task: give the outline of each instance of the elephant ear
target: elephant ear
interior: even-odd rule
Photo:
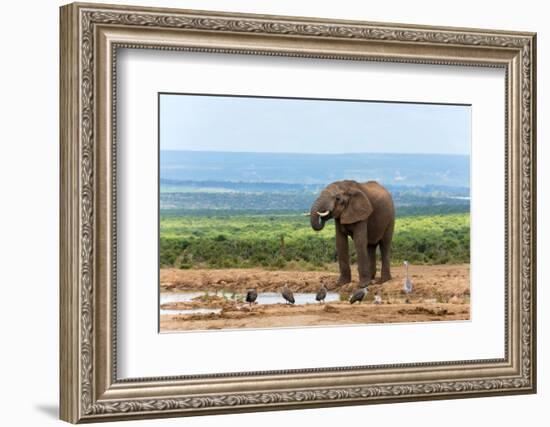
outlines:
[[[340,217],[340,222],[343,224],[350,224],[365,220],[370,216],[373,210],[372,204],[366,194],[362,190],[354,189],[349,192],[350,197],[347,206],[342,213]]]

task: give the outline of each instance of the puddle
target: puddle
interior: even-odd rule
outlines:
[[[213,313],[216,314],[220,313],[222,309],[220,308],[198,308],[194,309],[175,310],[167,309],[160,309],[160,315],[191,314],[209,314]]]
[[[273,304],[284,303],[286,302],[280,293],[272,292],[265,292],[263,293],[259,293],[256,302],[259,304]],[[295,305],[314,304],[319,304],[315,299],[316,293],[294,293]],[[328,292],[324,302],[330,302],[339,301],[340,297],[338,293],[332,292]]]
[[[176,293],[160,293],[160,305],[175,302],[188,302],[198,297],[206,294],[206,292],[180,292]],[[262,292],[258,294],[256,303],[260,305],[283,304],[286,302],[280,293],[274,292]],[[198,308],[194,309],[177,310],[165,309],[160,309],[160,314],[200,314],[221,313],[221,308]],[[315,299],[316,293],[294,293],[295,305],[318,304]],[[328,292],[324,302],[332,302],[340,300],[340,295],[335,292]],[[231,293],[226,293],[224,297],[231,301]],[[235,294],[235,298],[242,297],[244,300],[244,295]],[[217,296],[224,296],[222,293],[218,292]],[[217,295],[209,291],[208,295]]]

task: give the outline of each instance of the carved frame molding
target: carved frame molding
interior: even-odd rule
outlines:
[[[535,229],[535,34],[523,33],[313,19],[84,4],[71,4],[61,8],[61,291],[61,419],[74,422],[200,414],[474,396],[507,393],[532,393],[536,390]],[[116,377],[116,288],[116,244],[116,152],[113,148],[116,131],[116,50],[121,47],[292,56],[337,59],[502,67],[507,71],[507,210],[507,261],[508,265],[506,352],[504,360],[450,362],[392,366],[319,369],[204,376],[203,381],[211,385],[211,392],[194,393],[185,386],[190,381],[195,385],[201,378],[147,378],[120,382]],[[239,388],[239,381],[250,383],[274,375],[273,387]],[[297,388],[282,388],[285,378],[302,381]],[[334,379],[349,374],[348,386]],[[178,37],[192,37],[180,44]]]

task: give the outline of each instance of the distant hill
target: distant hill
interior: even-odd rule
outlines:
[[[175,209],[215,210],[290,211],[307,211],[319,194],[311,192],[266,192],[262,193],[240,192],[229,192],[198,191],[194,192],[165,192],[160,194],[160,210]],[[396,207],[447,206],[469,206],[469,196],[457,196],[439,191],[431,192],[424,187],[418,187],[421,191],[390,190]]]
[[[160,151],[160,171],[161,185],[180,185],[181,182],[204,181],[247,184],[252,187],[247,191],[253,191],[254,184],[263,183],[290,184],[299,184],[307,186],[312,191],[331,182],[344,179],[352,179],[362,182],[375,179],[385,185],[414,186],[469,187],[470,157],[465,155],[355,153],[343,154],[309,154],[275,153],[213,152],[191,151]]]

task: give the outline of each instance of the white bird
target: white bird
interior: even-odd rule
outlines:
[[[406,270],[406,277],[404,283],[404,288],[403,286],[404,291],[406,294],[410,294],[411,293],[413,289],[413,285],[411,280],[410,280],[408,272],[408,268],[409,264],[408,261],[404,261],[404,263]]]

